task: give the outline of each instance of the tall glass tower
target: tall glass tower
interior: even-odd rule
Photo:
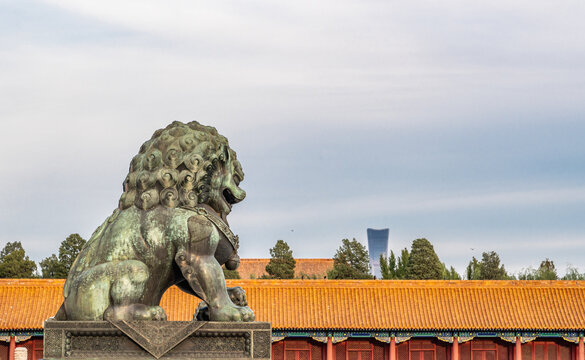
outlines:
[[[373,274],[377,279],[381,279],[380,256],[382,253],[386,258],[388,255],[388,246],[389,230],[388,228],[379,230],[375,229],[367,228],[368,246],[368,251],[369,253],[371,270]]]

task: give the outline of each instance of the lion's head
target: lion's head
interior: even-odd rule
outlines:
[[[208,204],[225,219],[231,210],[232,205],[244,199],[246,193],[238,186],[244,176],[240,164],[236,158],[236,153],[229,147],[227,139],[218,133],[215,128],[202,125],[194,121],[187,124],[175,121],[163,129],[157,130],[150,139],[141,146],[139,153],[131,161],[129,173],[124,182],[123,187],[124,192],[120,198],[119,207],[121,211],[134,205],[143,210],[152,209],[160,204],[170,208],[180,207],[193,208],[200,204]]]

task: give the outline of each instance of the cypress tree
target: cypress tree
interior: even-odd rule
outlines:
[[[294,272],[296,261],[293,257],[292,250],[290,250],[289,246],[284,240],[278,240],[274,247],[270,249],[271,258],[265,269],[270,278],[281,279],[290,279],[294,278]]]
[[[443,279],[443,266],[434,250],[433,246],[426,238],[421,238],[413,241],[407,267],[407,279],[423,280],[430,279]]]
[[[342,244],[338,249],[334,257],[334,264],[333,269],[328,272],[328,278],[333,279],[371,279],[374,277],[370,273],[369,256],[366,247],[360,243],[355,238],[351,241],[344,239],[342,240]]]
[[[30,260],[22,246],[21,242],[18,241],[14,242],[8,242],[0,252],[0,278],[34,278],[37,267],[34,261]]]
[[[504,280],[509,278],[509,277],[503,265],[500,264],[500,259],[498,254],[494,250],[489,252],[483,252],[481,261],[479,264],[479,279],[484,280]]]
[[[50,257],[43,259],[40,263],[43,278],[67,278],[69,271],[73,264],[77,256],[87,241],[82,238],[79,234],[75,233],[70,235],[64,240],[61,242],[59,250],[59,255],[52,254]]]

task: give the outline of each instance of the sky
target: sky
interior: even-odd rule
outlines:
[[[60,242],[73,232],[87,238],[116,207],[131,158],[154,131],[176,120],[186,122],[193,120],[216,127],[237,153],[246,175],[241,185],[248,195],[228,216],[232,230],[241,237],[240,255],[245,258],[266,258],[278,239],[286,240],[297,258],[331,258],[345,237],[367,243],[366,228],[389,228],[390,249],[397,253],[417,238],[429,238],[441,260],[463,273],[472,255],[479,259],[484,251],[496,251],[508,271],[516,273],[550,258],[563,275],[567,264],[585,272],[585,72],[585,2],[576,1],[370,1],[364,0],[226,1],[0,0],[0,145],[2,172],[0,179],[0,248],[10,241],[20,241],[35,262],[57,252]]]

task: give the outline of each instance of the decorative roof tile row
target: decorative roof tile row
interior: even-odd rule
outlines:
[[[585,330],[585,281],[434,281],[334,280],[227,280],[227,286],[242,286],[246,291],[250,306],[255,312],[257,321],[269,321],[275,329],[334,329],[454,330]],[[43,321],[56,313],[63,299],[61,294],[64,280],[17,280],[1,279],[0,284],[0,330],[15,329],[41,329]],[[199,300],[172,286],[163,297],[161,303],[167,314],[169,320],[191,320]]]

